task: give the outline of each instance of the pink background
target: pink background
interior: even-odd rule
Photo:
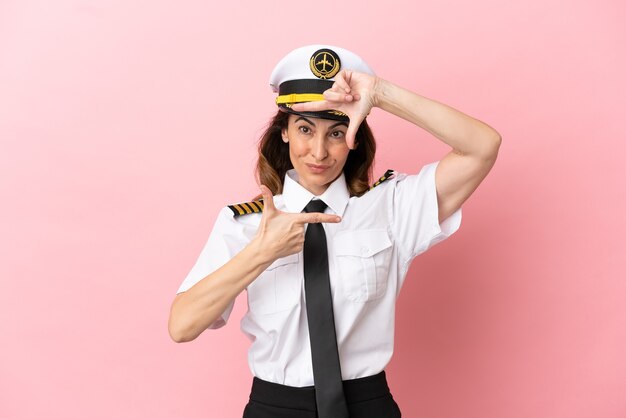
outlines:
[[[267,2],[8,0],[0,1],[0,225],[2,231],[0,274],[0,417],[239,417],[247,400],[251,380],[246,361],[247,341],[238,328],[246,297],[239,297],[229,325],[186,344],[175,344],[166,333],[170,301],[204,245],[220,206],[254,196],[259,191],[253,177],[257,137],[275,109],[267,80],[275,62],[292,48],[311,43],[330,43],[357,51],[384,78],[478,118],[497,129],[503,138],[499,159],[488,177],[464,205],[463,223],[456,235],[415,260],[399,301],[395,356],[388,368],[390,386],[406,417],[465,418],[617,418],[626,416],[626,308],[624,146],[626,11],[621,1],[576,1],[368,2],[350,0],[333,3]],[[421,129],[375,109],[370,118],[379,142],[376,176],[391,168],[416,174],[424,164],[439,160],[450,148]]]

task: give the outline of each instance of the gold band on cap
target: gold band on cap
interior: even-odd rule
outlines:
[[[325,100],[323,94],[306,93],[302,94],[298,94],[294,93],[294,94],[281,95],[276,98],[276,104],[294,103],[305,102],[320,101]]]

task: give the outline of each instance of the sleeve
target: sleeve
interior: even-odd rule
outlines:
[[[439,161],[424,165],[417,175],[398,174],[396,179],[391,202],[391,228],[398,244],[401,248],[405,263],[410,261],[414,258],[450,236],[460,228],[462,213],[461,207],[440,224],[438,220],[438,206],[435,179],[435,172]]]
[[[186,291],[208,275],[222,266],[232,258],[239,250],[241,242],[239,225],[233,218],[232,213],[228,207],[223,207],[219,213],[209,237],[195,263],[177,290],[177,294]],[[234,299],[218,319],[207,328],[212,329],[216,329],[225,325],[232,311],[234,304]]]

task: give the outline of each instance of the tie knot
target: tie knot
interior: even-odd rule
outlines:
[[[303,211],[308,213],[312,212],[319,212],[323,213],[325,209],[328,206],[321,200],[311,200],[306,206]]]

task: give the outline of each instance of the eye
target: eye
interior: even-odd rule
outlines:
[[[342,131],[338,130],[339,131],[334,131],[330,133],[330,135],[332,138],[339,139],[343,138],[345,135],[346,134]]]
[[[311,130],[308,126],[304,125],[302,125],[298,127],[298,129],[301,133],[306,134],[310,133],[311,131]]]

